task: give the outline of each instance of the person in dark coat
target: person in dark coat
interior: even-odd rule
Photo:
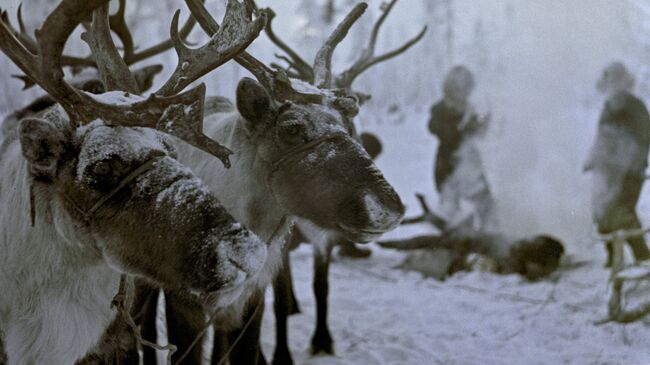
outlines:
[[[650,142],[650,117],[644,103],[630,92],[634,86],[634,79],[623,64],[619,62],[613,62],[607,66],[597,84],[597,88],[607,96],[599,121],[596,140],[583,169],[592,173],[594,184],[592,194],[593,217],[599,232],[604,234],[619,230],[640,228],[641,224],[636,212],[636,207],[645,178],[645,173]],[[627,241],[636,260],[641,261],[650,259],[650,252],[644,238],[640,236]],[[607,253],[607,266],[611,265],[612,255],[612,243],[606,243]]]
[[[480,121],[472,106],[468,103],[468,99],[475,86],[474,78],[471,72],[464,66],[456,66],[450,70],[444,82],[443,89],[443,98],[434,104],[431,110],[428,126],[429,131],[438,139],[439,144],[435,160],[434,173],[435,187],[439,194],[443,209],[448,216],[455,215],[460,208],[461,199],[471,203],[476,212],[477,222],[474,227],[482,231],[489,230],[496,230],[497,226],[494,200],[487,180],[483,170],[483,166],[475,141],[484,134],[487,124],[486,120]]]

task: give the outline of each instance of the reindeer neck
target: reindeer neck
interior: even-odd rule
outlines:
[[[267,184],[266,167],[267,162],[259,158],[256,147],[250,139],[237,112],[211,114],[205,117],[204,131],[207,135],[223,144],[235,152],[231,157],[232,168],[227,169],[216,159],[198,150],[183,146],[181,147],[180,160],[192,168],[195,173],[202,178],[205,183],[215,191],[221,202],[235,219],[247,226],[261,238],[266,240],[284,237],[283,220],[285,226],[291,224],[292,218],[287,216],[286,212],[276,201]]]
[[[73,278],[78,275],[77,270],[101,266],[101,255],[94,249],[88,250],[90,246],[82,246],[77,242],[88,242],[88,236],[82,237],[69,216],[63,210],[62,203],[46,183],[38,182],[31,182],[28,173],[27,163],[22,155],[19,142],[16,137],[3,134],[0,137],[0,144],[7,142],[0,156],[0,167],[3,172],[0,176],[0,201],[4,205],[0,211],[0,225],[13,228],[6,230],[0,238],[0,266],[15,277],[24,277],[21,285],[25,290],[55,277],[63,281],[62,277]],[[35,222],[32,227],[30,215],[30,187],[33,183],[34,193]],[[24,262],[28,256],[29,262]],[[14,140],[9,142],[6,138]]]

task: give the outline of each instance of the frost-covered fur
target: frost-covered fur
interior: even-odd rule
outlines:
[[[0,230],[0,324],[8,357],[8,364],[72,364],[89,350],[97,341],[115,315],[109,305],[118,288],[119,273],[108,266],[102,259],[99,251],[81,245],[77,233],[69,228],[74,226],[70,217],[62,209],[57,197],[47,195],[46,191],[36,191],[36,214],[39,222],[34,227],[30,227],[29,188],[27,164],[21,153],[15,130],[17,122],[8,120],[14,126],[4,126],[0,139],[3,147],[0,163],[0,199],[4,207],[0,211],[0,225],[8,229]]]
[[[259,237],[268,243],[267,258],[263,268],[254,279],[249,281],[232,305],[223,309],[216,322],[227,330],[241,326],[241,319],[247,303],[259,290],[265,288],[275,275],[282,262],[282,251],[285,240],[295,220],[281,207],[265,182],[268,178],[262,172],[267,170],[259,167],[269,162],[260,159],[258,153],[252,149],[257,147],[250,141],[251,135],[244,125],[239,114],[232,108],[230,112],[205,116],[204,132],[219,142],[235,151],[231,157],[232,167],[226,170],[217,160],[194,148],[181,143],[178,144],[179,160],[184,164],[191,167],[206,184],[211,187],[226,208],[235,219],[248,227]],[[219,101],[226,107],[232,104],[224,98],[213,99],[213,103]]]
[[[39,115],[21,120],[19,127],[17,118],[10,118],[2,128],[0,167],[0,274],[0,327],[10,364],[73,364],[95,346],[116,314],[109,306],[117,290],[121,273],[127,273],[185,294],[214,307],[224,305],[222,293],[235,293],[241,290],[241,285],[256,274],[266,258],[266,245],[225,211],[214,194],[188,169],[177,161],[171,139],[162,133],[148,128],[111,127],[98,120],[79,128],[72,128],[61,107],[55,106]],[[30,226],[30,183],[33,187],[36,216],[35,226]],[[104,197],[108,199],[88,217],[89,209]]]

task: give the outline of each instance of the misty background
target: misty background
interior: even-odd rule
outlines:
[[[568,252],[590,256],[594,250],[590,208],[590,179],[580,171],[593,140],[603,99],[595,90],[595,83],[603,67],[612,60],[622,60],[637,77],[637,94],[647,103],[650,99],[650,26],[650,0],[529,0],[525,1],[505,0],[480,1],[466,0],[401,0],[395,7],[382,28],[375,52],[382,53],[399,46],[412,37],[426,24],[429,29],[423,40],[403,55],[367,70],[354,84],[354,89],[373,95],[356,120],[359,130],[375,132],[384,143],[384,151],[377,163],[387,177],[398,189],[409,209],[407,215],[420,213],[413,192],[423,192],[435,208],[437,201],[433,181],[433,163],[437,142],[427,131],[428,110],[441,95],[441,82],[447,70],[455,64],[465,64],[475,73],[477,84],[472,100],[480,114],[491,114],[492,126],[481,146],[486,173],[493,190],[503,231],[510,234],[551,233],[565,240]],[[278,15],[273,23],[276,34],[292,46],[305,59],[312,60],[319,46],[356,1],[336,0],[332,23],[326,17],[324,0],[256,0],[260,7],[272,7]],[[174,9],[182,9],[181,20],[189,14],[181,0],[152,1],[131,1],[129,5],[130,22],[136,44],[143,49],[167,36]],[[365,45],[374,22],[380,13],[380,0],[370,0],[368,10],[334,54],[333,68],[338,72],[350,65]],[[0,56],[0,67],[5,75],[0,80],[0,111],[4,114],[25,105],[42,91],[35,89],[20,93],[21,83],[7,75],[20,73],[5,56]],[[205,78],[210,93],[233,97],[237,82],[248,73],[232,61]],[[34,30],[57,2],[52,0],[23,0],[23,12],[27,28]],[[279,62],[273,55],[280,52],[263,33],[248,50],[266,63]],[[172,50],[163,55],[134,66],[163,62],[168,67],[156,80],[161,83],[175,66],[176,56]],[[639,204],[640,219],[650,218],[650,192],[645,191]],[[1,7],[8,10],[14,24],[19,0],[0,0]],[[222,18],[225,1],[208,0],[208,7],[218,19]],[[76,41],[69,45],[70,53],[88,54],[84,45]],[[198,43],[205,39],[198,25],[189,38]]]

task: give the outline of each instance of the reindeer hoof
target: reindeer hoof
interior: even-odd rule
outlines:
[[[312,355],[323,354],[334,355],[333,341],[328,330],[327,332],[317,333],[314,336],[311,341],[311,347],[310,351]]]

